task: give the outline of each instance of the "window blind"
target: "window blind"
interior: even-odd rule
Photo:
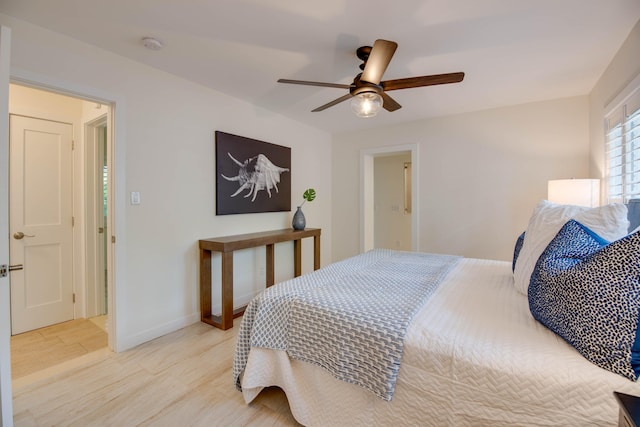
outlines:
[[[624,92],[623,100],[610,109],[605,118],[606,144],[606,160],[607,170],[606,174],[608,203],[625,202],[633,198],[640,198],[640,78],[636,78]]]

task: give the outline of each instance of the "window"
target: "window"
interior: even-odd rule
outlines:
[[[609,203],[620,202],[625,202],[633,198],[640,198],[640,75],[615,99],[608,109],[605,117],[607,181],[607,195]]]

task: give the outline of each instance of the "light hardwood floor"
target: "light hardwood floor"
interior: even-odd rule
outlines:
[[[41,379],[18,385],[14,382],[14,422],[16,426],[251,426],[299,426],[292,417],[285,394],[278,388],[265,389],[251,405],[245,404],[241,394],[234,388],[231,371],[235,341],[240,319],[236,319],[234,329],[222,331],[202,323],[198,323],[121,353],[98,351],[78,360],[76,364],[67,364],[61,371]]]
[[[14,380],[77,358],[107,347],[108,343],[108,337],[104,327],[98,326],[100,319],[104,325],[105,316],[96,319],[77,319],[16,335],[11,337],[11,354],[12,376]]]

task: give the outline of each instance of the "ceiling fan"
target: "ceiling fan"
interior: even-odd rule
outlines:
[[[279,79],[278,82],[292,84],[348,89],[349,93],[319,107],[315,108],[312,112],[319,112],[352,98],[352,107],[359,117],[370,117],[376,114],[381,107],[390,112],[400,109],[401,105],[388,95],[386,91],[461,82],[465,74],[461,72],[380,81],[397,48],[397,42],[379,39],[374,42],[373,47],[365,46],[358,48],[356,52],[357,57],[364,62],[360,66],[362,72],[358,74],[350,85],[286,79]]]

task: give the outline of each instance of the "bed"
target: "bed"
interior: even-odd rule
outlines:
[[[618,373],[603,368],[590,361],[563,337],[532,315],[533,303],[528,295],[517,288],[516,262],[464,258],[451,261],[452,265],[442,271],[441,280],[412,314],[404,335],[400,366],[389,399],[351,378],[342,378],[322,364],[299,356],[292,357],[286,345],[252,345],[252,337],[258,333],[256,324],[263,314],[279,310],[278,304],[265,303],[262,296],[250,304],[240,327],[234,367],[234,380],[249,404],[266,386],[278,386],[286,393],[292,413],[301,424],[311,426],[340,425],[382,425],[485,426],[517,425],[530,426],[617,426],[618,407],[612,391],[640,396],[640,384]],[[288,287],[304,289],[324,280],[333,269],[339,272],[365,259],[397,258],[416,254],[382,250],[376,250],[324,267],[316,272],[276,285],[276,291],[266,290],[267,295],[278,295],[271,300],[282,300],[280,290]],[[579,217],[593,229],[617,227],[615,243],[628,240],[637,246],[640,233],[626,234],[640,223],[640,205],[634,202],[624,209],[624,223],[619,209],[599,224],[603,217]],[[568,229],[576,210],[564,209],[555,227],[560,229],[545,247],[541,260],[566,228],[574,234],[576,227]],[[521,243],[535,236],[535,211]],[[528,247],[516,245],[515,258]],[[283,326],[285,335],[292,326]],[[613,247],[604,242],[599,247]]]

